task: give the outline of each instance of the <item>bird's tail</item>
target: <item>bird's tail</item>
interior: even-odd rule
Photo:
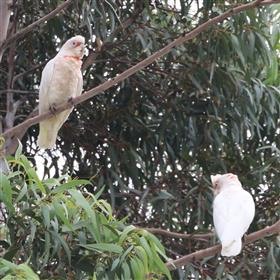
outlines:
[[[242,243],[241,239],[235,238],[237,239],[226,240],[222,240],[222,248],[221,255],[224,256],[231,257],[229,256],[234,256],[238,255],[241,251],[242,247]]]
[[[40,122],[40,130],[38,138],[38,143],[37,141],[38,146],[42,149],[50,149],[54,147],[55,145],[56,140],[58,132],[58,130],[56,126],[52,121],[51,119],[48,120]]]

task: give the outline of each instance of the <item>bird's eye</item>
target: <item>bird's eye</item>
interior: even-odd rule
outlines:
[[[72,46],[76,46],[76,42],[74,40],[72,43]]]

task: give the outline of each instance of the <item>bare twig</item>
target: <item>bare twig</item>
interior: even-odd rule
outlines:
[[[164,236],[172,238],[187,239],[208,239],[214,236],[214,233],[212,232],[204,234],[189,234],[173,232],[159,228],[141,228],[148,231],[154,234],[158,234]]]
[[[185,266],[189,263],[197,261],[203,259],[203,258],[212,256],[220,252],[221,248],[221,245],[216,245],[206,249],[200,250],[175,260],[170,261],[166,263],[166,267],[167,266],[169,270],[174,270],[179,267]],[[251,234],[246,237],[245,244],[248,244],[265,237],[276,234],[280,234],[280,221],[279,219],[276,223],[261,230],[255,232]]]
[[[209,20],[200,25],[188,33],[181,36],[170,43],[163,48],[153,54],[120,74],[98,86],[89,90],[80,96],[75,98],[69,102],[64,103],[57,107],[55,112],[59,113],[91,98],[118,84],[118,83],[122,81],[151,64],[158,59],[168,53],[174,48],[194,38],[201,33],[209,28],[209,27],[222,21],[229,17],[250,9],[255,8],[261,5],[268,5],[273,4],[280,3],[280,0],[267,0],[263,1],[257,0],[252,2],[238,6],[228,10],[228,11]],[[25,129],[41,121],[50,118],[53,112],[49,111],[33,118],[28,119],[22,123],[10,129],[3,133],[3,137],[7,138],[12,137],[20,131],[21,129]]]
[[[0,47],[0,52],[2,51],[9,45],[13,42],[14,42],[31,31],[37,26],[52,18],[64,9],[70,5],[73,0],[68,0],[64,2],[55,9],[48,14],[34,22],[26,27],[19,31],[15,34],[3,42]]]
[[[48,61],[46,61],[42,63],[33,67],[28,70],[24,72],[22,72],[18,74],[15,77],[14,75],[13,82],[13,83],[23,76],[27,75],[43,67],[44,67],[47,62]]]
[[[23,90],[11,89],[8,89],[4,90],[0,90],[0,95],[8,92],[11,92],[23,94],[38,94],[38,91]]]
[[[134,22],[140,12],[140,11],[137,10],[136,12],[131,15],[131,17],[126,20],[119,26],[115,29],[114,30],[110,36],[104,42],[98,43],[98,39],[100,42],[100,38],[96,38],[97,42],[97,48],[95,52],[91,50],[89,53],[82,66],[82,70],[84,70],[86,69],[94,63],[97,57],[103,49],[107,49],[109,45],[110,46],[113,46],[113,44],[109,42],[118,34],[118,33],[123,32]]]

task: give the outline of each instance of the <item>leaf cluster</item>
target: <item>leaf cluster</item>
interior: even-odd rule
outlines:
[[[66,176],[56,179],[39,180],[35,170],[30,164],[26,157],[17,152],[16,157],[10,161],[13,171],[6,175],[0,174],[0,184],[1,217],[4,221],[1,225],[1,245],[0,274],[3,279],[13,279],[12,276],[18,279],[41,279],[93,279],[133,279],[160,279],[165,274],[170,280],[170,274],[163,262],[166,258],[164,248],[156,237],[146,231],[125,224],[124,220],[117,220],[113,215],[111,206],[104,200],[100,198],[101,191],[95,195],[85,190],[84,186],[92,184],[86,180],[72,179]],[[38,276],[32,272],[31,268],[36,272]]]

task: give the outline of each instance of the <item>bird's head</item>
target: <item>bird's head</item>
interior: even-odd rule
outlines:
[[[214,196],[216,196],[221,192],[229,188],[233,187],[240,188],[241,186],[241,184],[239,180],[237,175],[231,173],[227,173],[227,174],[220,175],[222,174],[211,175],[211,181],[212,183]]]
[[[76,36],[71,38],[65,42],[60,51],[61,54],[65,56],[69,56],[76,57],[80,59],[82,58],[84,54],[85,44],[85,39],[83,36],[79,35]]]

